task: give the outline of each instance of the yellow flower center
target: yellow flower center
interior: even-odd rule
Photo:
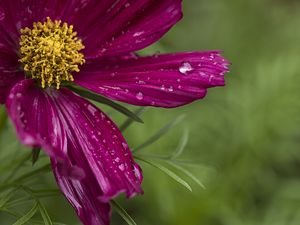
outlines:
[[[48,16],[47,19],[44,23],[39,22],[37,23],[33,23],[33,29],[27,28],[21,29],[20,46],[21,59],[19,60],[23,65],[24,71],[33,78],[41,81],[41,85],[43,88],[52,86],[54,84],[58,90],[63,80],[64,81],[75,81],[71,73],[74,72],[79,72],[79,65],[81,65],[85,62],[83,53],[78,52],[85,48],[81,41],[77,36],[77,33],[73,31],[73,26],[68,26],[68,23],[63,23],[59,20],[52,21]]]

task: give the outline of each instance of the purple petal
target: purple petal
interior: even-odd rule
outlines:
[[[58,158],[65,158],[67,151],[67,137],[64,129],[64,125],[60,119],[60,114],[61,114],[49,95],[41,89],[35,87],[34,80],[28,79],[29,80],[24,80],[18,83],[12,88],[6,101],[7,110],[10,117],[16,128],[17,133],[22,143],[31,147],[38,147],[42,146],[49,155]]]
[[[47,0],[43,1],[37,0],[11,0],[9,1],[5,1],[2,3],[0,3],[0,31],[7,43],[11,45],[14,49],[18,49],[19,36],[19,32],[21,28],[27,27],[31,27],[33,22],[37,22],[43,20],[45,17],[45,11],[48,7],[48,5],[51,1]]]
[[[106,203],[121,192],[125,192],[128,197],[132,197],[138,193],[142,193],[141,185],[142,177],[140,168],[133,160],[131,152],[121,133],[113,122],[101,111],[89,102],[66,89],[57,90],[52,88],[42,89],[35,87],[33,80],[24,80],[11,89],[7,102],[7,106],[9,114],[16,127],[17,133],[24,144],[35,146],[41,146],[50,154],[54,171],[57,181],[67,198],[75,208],[83,223],[87,225],[96,224],[107,224],[109,216],[109,207]],[[98,223],[94,221],[103,221]]]
[[[52,96],[53,101],[57,104],[62,114],[60,118],[64,125],[68,139],[68,151],[69,158],[74,158],[73,164],[81,168],[86,172],[89,168],[96,178],[103,192],[103,196],[99,196],[103,201],[107,201],[122,191],[125,191],[128,197],[131,197],[138,193],[142,192],[140,185],[142,180],[141,173],[138,165],[133,161],[131,152],[125,140],[115,124],[102,112],[93,105],[84,99],[74,94],[66,89],[61,89],[59,92],[54,89],[49,89],[48,94]]]
[[[81,73],[75,77],[75,83],[95,92],[113,99],[136,105],[144,106],[149,105],[160,107],[175,107],[189,103],[202,98],[206,95],[207,88],[225,85],[224,75],[228,70],[229,63],[221,56],[219,51],[210,51],[208,52],[192,52],[172,54],[158,55],[147,57],[128,57],[104,59],[95,60],[84,66]]]
[[[78,7],[78,9],[72,16],[72,23],[82,39],[86,47],[85,51],[87,58],[100,56],[117,55],[142,49],[157,41],[175,24],[182,18],[182,11],[181,4],[182,0],[166,0],[162,1],[152,0],[136,0],[132,1],[126,0],[115,1],[107,0],[102,1],[94,0],[90,0],[82,7]]]
[[[2,39],[14,49],[18,49],[19,40],[20,32],[20,28],[31,27],[34,22],[41,22],[45,21],[46,17],[50,17],[52,19],[59,19],[70,24],[74,24],[72,22],[73,15],[77,15],[79,8],[83,8],[87,2],[91,2],[91,0],[71,0],[21,0],[11,0],[9,1],[0,2],[0,29],[1,35],[0,40]]]
[[[0,41],[0,104],[1,104],[5,103],[6,97],[12,86],[13,86],[18,82],[25,76],[23,72],[21,72],[18,68],[18,63],[16,54],[7,46],[6,45],[1,43],[1,39]]]
[[[101,1],[97,0],[75,0],[71,1],[65,0],[46,0],[42,1],[38,0],[11,0],[4,3],[0,3],[0,30],[5,40],[16,50],[18,46],[19,34],[20,29],[26,27],[31,27],[33,22],[43,22],[47,16],[53,19],[59,19],[70,24],[74,25],[74,30],[78,32],[79,37],[83,40],[86,47],[84,51],[86,58],[93,58],[101,56],[107,56],[118,55],[142,49],[150,45],[158,40],[175,24],[182,18],[182,0],[166,0],[162,1],[152,0],[117,0],[119,1],[105,0]]]
[[[65,196],[71,204],[84,225],[108,225],[109,223],[111,212],[111,208],[109,203],[104,203],[98,200],[96,196],[98,196],[102,192],[94,179],[84,180],[69,179],[61,172],[60,167],[60,163],[53,159],[52,160],[52,166],[55,177],[58,184],[61,190]],[[67,162],[71,164],[70,160]]]

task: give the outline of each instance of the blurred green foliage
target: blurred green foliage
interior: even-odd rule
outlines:
[[[300,2],[296,0],[184,0],[184,19],[157,44],[147,49],[142,53],[152,54],[157,51],[170,52],[191,50],[222,49],[226,57],[232,62],[231,73],[226,76],[227,87],[210,90],[206,99],[181,108],[169,110],[148,108],[142,115],[145,124],[134,124],[126,130],[125,135],[132,149],[139,145],[163,126],[178,116],[185,114],[185,119],[158,141],[143,150],[144,154],[167,154],[175,150],[185,129],[189,129],[189,140],[181,159],[194,161],[188,168],[207,187],[204,189],[192,184],[193,192],[189,192],[160,171],[140,161],[144,173],[144,194],[126,202],[122,197],[118,200],[139,225],[296,225],[300,224],[300,90],[300,44]],[[63,198],[59,196],[44,201],[52,219],[71,225],[78,223],[73,211]],[[27,151],[18,144],[10,125],[3,126],[0,122],[2,133],[0,141],[1,150],[0,154],[1,158],[15,149],[17,155]],[[39,182],[32,186],[56,187],[51,175],[36,176]],[[126,224],[115,212],[112,221],[113,225]],[[1,224],[11,224],[14,220],[0,213]],[[124,120],[124,116],[115,113],[111,115],[120,125]],[[34,167],[42,166],[40,160]]]

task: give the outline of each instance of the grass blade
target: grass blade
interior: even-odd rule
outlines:
[[[163,127],[157,132],[147,140],[143,143],[134,149],[133,152],[139,151],[147,147],[158,140],[172,128],[184,119],[185,115],[182,115],[176,118],[172,121]]]
[[[32,151],[32,165],[34,165],[37,161],[39,158],[41,150],[41,148],[33,148]]]
[[[31,155],[32,154],[28,154],[24,155],[19,158],[12,160],[8,163],[2,167],[0,169],[0,173],[7,171],[11,171],[10,172],[9,176],[5,179],[4,179],[3,183],[6,182],[10,181],[16,174],[28,159],[30,159]]]
[[[13,196],[18,189],[13,189],[9,191],[2,195],[0,201],[0,208],[4,208],[7,203]]]
[[[38,207],[40,212],[43,219],[45,225],[53,225],[53,224],[49,215],[45,207],[40,203],[39,202]]]
[[[167,161],[167,163],[183,173],[191,179],[201,187],[201,188],[206,189],[206,188],[202,182],[194,175],[191,172],[184,168],[170,161]]]
[[[16,221],[13,225],[22,225],[26,223],[36,214],[38,207],[38,203],[36,202],[32,209],[23,216]]]
[[[180,184],[190,191],[192,192],[192,189],[190,185],[184,180],[176,174],[167,168],[162,165],[155,162],[144,159],[138,156],[135,156],[136,159],[144,162],[160,170],[166,174]]]
[[[121,217],[126,221],[128,225],[137,225],[136,223],[123,207],[116,202],[117,201],[111,200],[111,203],[114,208]]]
[[[46,164],[48,165],[45,165],[37,169],[30,172],[19,177],[14,180],[15,183],[20,182],[29,178],[34,177],[39,174],[47,172],[50,172],[51,171],[51,167],[50,164]]]
[[[131,125],[134,120],[130,118],[128,118],[120,127],[120,131],[124,131]],[[135,115],[139,117],[142,113],[143,112],[144,112],[146,108],[144,107],[142,107],[140,108],[135,111],[134,112]]]
[[[185,149],[186,146],[189,138],[189,134],[187,130],[184,130],[183,135],[178,146],[176,150],[171,154],[170,159],[174,159],[181,155]]]
[[[143,123],[143,121],[134,113],[129,110],[125,107],[109,99],[102,96],[89,91],[84,89],[79,88],[72,86],[68,86],[68,88],[81,96],[97,102],[107,105],[111,107],[130,118],[135,121],[141,123]]]

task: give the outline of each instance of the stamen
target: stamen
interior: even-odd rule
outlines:
[[[22,64],[25,72],[31,75],[32,78],[40,80],[42,88],[49,87],[55,84],[58,90],[63,80],[64,81],[75,81],[71,73],[72,72],[79,72],[79,65],[85,64],[84,55],[78,52],[85,48],[81,41],[77,36],[77,33],[73,31],[73,26],[68,26],[68,23],[63,23],[59,20],[52,21],[48,16],[47,19],[44,23],[39,22],[37,23],[33,23],[33,30],[27,27],[21,30],[20,45],[21,59],[19,60]]]

